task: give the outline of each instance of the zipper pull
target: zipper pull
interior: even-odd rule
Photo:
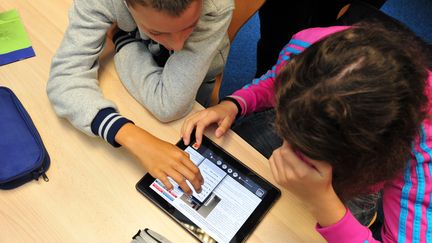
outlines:
[[[49,181],[49,179],[45,173],[42,173],[41,175],[44,181],[47,182]]]
[[[37,172],[33,172],[33,177],[37,182],[40,176],[41,177],[42,175],[43,180],[46,182],[50,181],[49,180],[49,179],[45,173],[43,168],[42,168]]]

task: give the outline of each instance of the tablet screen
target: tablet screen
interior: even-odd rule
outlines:
[[[219,149],[207,141],[198,148],[194,146],[179,146],[187,152],[192,162],[194,162],[200,170],[204,180],[201,193],[195,192],[191,184],[187,181],[194,193],[190,196],[184,194],[180,187],[170,178],[168,178],[174,187],[169,192],[160,181],[154,179],[148,183],[147,188],[151,190],[161,198],[173,208],[175,208],[168,213],[173,215],[182,225],[196,230],[192,233],[204,242],[204,238],[211,240],[205,242],[212,242],[212,240],[219,242],[237,242],[246,237],[257,223],[249,222],[249,225],[245,224],[255,211],[256,216],[254,221],[259,221],[260,217],[270,207],[268,194],[270,189],[272,192],[272,200],[275,201],[275,188],[244,166],[238,163],[230,156],[226,152],[222,153]],[[262,205],[261,210],[257,210],[260,204]],[[264,206],[262,201],[267,201]]]

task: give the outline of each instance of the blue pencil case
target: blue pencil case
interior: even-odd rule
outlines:
[[[48,169],[50,164],[50,158],[44,146],[40,136],[30,117],[14,93],[8,88],[0,86],[0,177],[0,189],[12,189],[32,180],[37,180],[41,177],[48,182],[48,178],[45,173]]]

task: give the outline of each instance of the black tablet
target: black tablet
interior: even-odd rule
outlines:
[[[160,181],[153,178],[150,174],[146,174],[137,184],[137,190],[164,211],[189,232],[203,242],[243,242],[250,234],[271,207],[280,196],[280,190],[258,175],[253,171],[221,148],[206,137],[203,137],[202,145],[198,148],[184,145],[182,139],[176,145],[188,153],[191,159],[199,168],[204,178],[204,183],[201,194],[194,191],[192,196],[187,196],[175,182],[169,178],[175,189],[168,191]],[[192,136],[191,141],[195,141]],[[192,189],[191,184],[187,181]]]

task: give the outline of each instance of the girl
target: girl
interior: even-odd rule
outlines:
[[[184,142],[188,145],[192,130],[196,128],[197,144],[201,142],[203,131],[210,124],[217,123],[216,136],[220,137],[227,131],[236,118],[274,107],[276,115],[275,123],[278,136],[283,137],[283,144],[273,152],[269,160],[271,170],[277,183],[289,190],[304,202],[317,221],[316,230],[329,242],[376,242],[370,230],[358,222],[346,206],[346,202],[354,198],[382,190],[384,219],[381,235],[383,242],[432,242],[432,218],[430,201],[432,189],[431,170],[430,164],[432,153],[432,123],[429,117],[429,100],[432,75],[428,70],[428,62],[422,42],[404,28],[389,28],[373,23],[361,23],[352,27],[341,26],[309,29],[297,33],[281,52],[277,63],[267,74],[226,98],[218,105],[192,115],[184,123],[181,131]]]

